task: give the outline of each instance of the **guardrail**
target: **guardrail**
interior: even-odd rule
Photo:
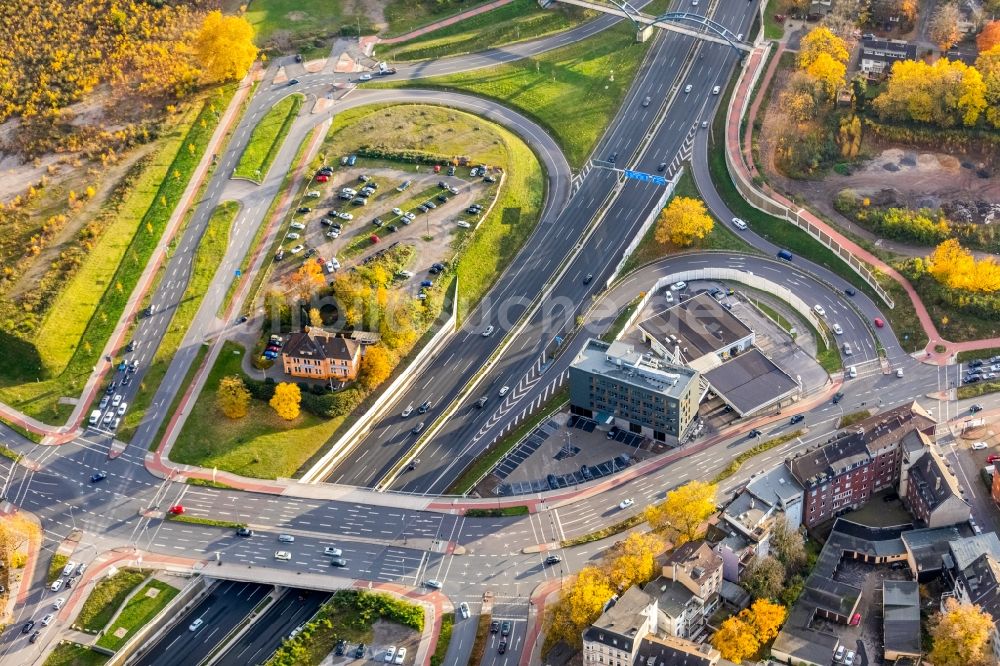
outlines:
[[[664,188],[663,194],[649,214],[627,248],[623,252],[622,257],[613,274],[607,279],[606,288],[610,287],[616,280],[631,255],[642,241],[649,230],[659,217],[661,211],[672,194],[685,168],[681,166],[673,177]]]
[[[734,94],[730,96],[727,112],[727,132],[724,148],[726,166],[734,185],[739,193],[749,204],[767,214],[784,219],[804,231],[832,251],[863,279],[890,308],[894,308],[894,301],[885,289],[880,285],[871,269],[835,239],[802,215],[803,209],[793,210],[764,193],[748,180],[744,171],[747,167],[744,160],[744,168],[739,168],[735,162],[734,152],[742,162],[744,158],[737,134],[737,146],[730,145],[728,134],[728,121],[732,118],[736,99],[735,91],[741,85],[738,81]],[[764,49],[764,56],[761,61],[761,66],[752,71],[744,70],[741,79],[749,75],[748,90],[753,90],[762,73],[767,62],[767,53],[770,49],[770,43]],[[743,97],[738,117],[742,126],[751,97],[749,93]]]

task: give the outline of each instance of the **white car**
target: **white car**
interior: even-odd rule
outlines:
[[[832,328],[833,332],[837,335],[839,335],[843,334],[843,330],[841,326],[839,324],[835,323]]]
[[[988,448],[987,442],[982,441],[973,443],[971,447],[974,450],[984,450]]]
[[[713,96],[714,95],[718,95],[720,92],[720,86],[715,86],[712,91]]]
[[[297,240],[300,238],[300,234],[299,234],[295,232],[291,232],[287,234],[286,238],[290,240]]]
[[[408,417],[411,414],[413,410],[413,405],[409,404],[403,411],[400,415],[404,418]]]
[[[853,666],[855,657],[855,651],[848,650],[845,657],[844,662],[845,666]]]
[[[55,615],[50,613],[50,614],[45,615],[42,619],[40,623],[42,627],[46,627],[50,625],[53,621],[55,619]]]
[[[198,630],[204,623],[204,621],[201,617],[192,622],[189,626],[189,631],[193,632]]]
[[[61,575],[64,577],[68,577],[72,575],[75,570],[77,566],[77,563],[73,561],[69,561],[64,567]]]
[[[632,506],[636,503],[633,498],[628,498],[624,500],[619,504],[619,509],[623,510]]]
[[[732,220],[732,224],[736,227],[741,230],[746,230],[748,227],[747,223],[738,217],[734,217]]]
[[[397,272],[398,276],[404,279],[409,279],[413,277],[414,273],[410,271],[404,270]]]
[[[279,534],[277,541],[284,543],[294,543],[295,539],[293,535],[287,534]]]
[[[291,553],[288,551],[276,551],[274,555],[275,559],[285,561],[289,561],[291,558]]]
[[[666,303],[670,303],[674,302],[673,294],[668,291],[664,293]]]
[[[326,237],[334,239],[339,238],[340,234],[340,231],[335,230],[331,230],[326,233]]]
[[[435,579],[431,579],[424,582],[424,586],[434,589],[439,590],[443,588],[443,584],[439,581]]]
[[[684,89],[685,94],[686,93],[690,93],[692,91],[693,87],[691,84],[687,84]]]
[[[825,317],[826,313],[824,308],[820,305],[816,304],[813,309],[814,309],[815,313],[821,317]]]
[[[416,219],[416,215],[411,212],[407,212],[402,215],[407,219],[407,220],[412,221]]]
[[[839,662],[843,659],[846,649],[844,645],[840,645],[837,649],[834,656],[835,661]]]
[[[461,615],[462,615],[463,619],[467,619],[470,614],[470,610],[468,605],[466,602],[462,602],[459,607]]]
[[[903,378],[904,374],[904,372],[902,368],[897,368],[896,373],[895,373],[897,378]]]
[[[391,663],[395,657],[396,651],[396,646],[390,646],[386,651],[384,659],[385,663]]]
[[[125,413],[128,407],[128,403],[127,402],[123,402],[119,406],[117,410],[117,415],[122,417]]]
[[[358,78],[359,81],[370,81],[372,78],[371,74],[370,74],[364,73],[366,74],[361,74]]]
[[[296,254],[300,253],[304,250],[304,246],[300,244],[295,246],[290,250],[291,254]]]
[[[335,268],[333,263],[328,261],[325,265],[325,269],[327,273],[331,273],[335,272],[336,268]]]
[[[403,211],[400,208],[396,207],[392,209],[392,213],[397,216],[402,216],[404,215]]]
[[[504,397],[509,391],[509,386],[503,386],[499,391],[499,395],[500,397]]]
[[[490,325],[485,329],[483,330],[482,335],[484,337],[490,337],[493,333],[495,329],[494,325]]]
[[[678,281],[670,286],[670,291],[681,291],[687,287],[686,282],[682,281]]]
[[[325,547],[323,551],[325,555],[333,557],[342,557],[343,553],[341,549],[333,547]]]
[[[471,228],[472,225],[468,222],[463,220],[461,220],[457,222],[457,226],[461,228],[467,229]]]
[[[53,608],[56,610],[60,610],[64,604],[66,599],[64,598],[66,597],[58,597],[53,604]]]
[[[353,219],[353,215],[351,213],[343,212],[338,212],[337,215],[340,219],[347,220],[349,220],[348,221]]]
[[[305,225],[299,222],[293,222],[289,225],[291,229],[299,230],[303,230],[305,229]]]
[[[53,582],[50,586],[50,591],[57,592],[63,587],[64,581],[61,577]]]
[[[395,664],[403,664],[407,653],[407,647],[400,647],[396,654],[394,661]]]
[[[307,191],[306,197],[311,198],[318,198],[322,195],[321,194],[318,190],[312,190],[308,192]]]
[[[115,394],[112,400],[112,407],[116,407],[121,403],[122,399],[122,395],[120,394]]]

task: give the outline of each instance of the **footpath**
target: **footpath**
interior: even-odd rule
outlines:
[[[394,44],[404,42],[424,35],[439,29],[459,22],[472,17],[506,5],[514,0],[494,0],[494,1],[459,13],[452,16],[427,25],[404,34],[395,37],[383,39],[378,39],[378,44]]]

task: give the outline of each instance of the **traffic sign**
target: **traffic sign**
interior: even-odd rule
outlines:
[[[650,182],[657,185],[665,186],[668,183],[664,177],[650,174],[643,172],[628,170],[624,170],[623,172],[626,178],[632,179],[644,182]]]

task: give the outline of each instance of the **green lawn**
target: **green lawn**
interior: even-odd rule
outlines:
[[[111,578],[104,578],[99,581],[91,592],[84,604],[74,623],[74,628],[89,633],[96,634],[106,626],[114,614],[131,592],[145,580],[146,574],[133,570],[126,569],[120,571]]]
[[[432,655],[430,661],[431,666],[440,666],[443,664],[450,642],[455,619],[455,613],[447,613],[442,616],[441,628],[435,648],[435,652]]]
[[[256,126],[235,170],[235,176],[261,182],[266,176],[282,144],[304,101],[304,95],[293,94],[274,105]]]
[[[623,267],[619,275],[625,275],[650,262],[678,252],[714,249],[744,252],[757,252],[754,248],[733,232],[713,216],[715,223],[712,230],[704,239],[697,241],[689,248],[680,248],[669,243],[660,243],[655,239],[656,223],[652,225]],[[685,169],[669,201],[678,196],[701,199],[688,164]]]
[[[51,583],[60,577],[63,569],[69,560],[68,556],[61,554],[53,554],[52,558],[51,558],[46,580],[47,583]]]
[[[216,115],[225,109],[235,89],[235,84],[218,90],[171,135],[170,142],[162,151],[170,166],[162,170],[154,169],[159,177],[143,177],[116,220],[96,243],[90,258],[58,297],[32,343],[43,355],[44,368],[33,375],[40,380],[0,388],[0,400],[41,420],[55,423],[65,421],[74,406],[58,404],[59,396],[78,396],[97,361],[186,186],[218,122]],[[0,348],[0,366],[22,363],[27,354],[7,359]]]
[[[965,399],[972,398],[991,393],[1000,392],[1000,381],[993,380],[960,386],[957,390],[957,395],[958,399]]]
[[[177,588],[154,579],[133,596],[116,619],[99,639],[96,645],[113,650],[118,650],[140,629],[160,613],[179,591]],[[121,636],[116,635],[121,629],[125,630]],[[155,590],[155,596],[148,596]]]
[[[778,23],[773,17],[780,12],[781,0],[768,0],[764,13],[765,38],[772,40],[780,40],[784,34],[784,28],[782,23]]]
[[[225,470],[249,477],[266,478],[290,477],[330,436],[342,422],[343,418],[323,419],[303,411],[298,418],[288,421],[278,418],[271,406],[252,399],[247,417],[236,420],[229,419],[216,409],[214,397],[220,380],[228,375],[241,374],[241,361],[244,350],[233,342],[226,342],[210,373],[200,398],[195,403],[171,451],[170,459],[175,462]]]
[[[985,359],[1000,355],[1000,348],[987,348],[978,350],[960,352],[957,356],[958,362],[963,362],[978,359]]]
[[[621,310],[611,325],[605,332],[601,334],[600,339],[606,342],[613,342],[623,330],[627,322],[638,307],[641,300],[641,296],[636,296],[630,303]]]
[[[183,298],[175,310],[165,334],[158,347],[151,366],[144,375],[143,380],[117,434],[119,439],[129,442],[141,422],[171,362],[200,306],[203,298],[224,256],[228,243],[230,229],[239,211],[239,203],[232,201],[221,203],[214,212],[194,256],[191,277]]]
[[[407,82],[370,84],[385,87],[408,85],[422,88],[435,87],[460,90],[496,99],[534,118],[549,130],[560,145],[572,167],[580,167],[616,113],[626,92],[649,47],[649,42],[636,44],[634,30],[623,24],[569,46],[507,64],[446,76],[421,79]]]
[[[486,44],[492,47],[535,38],[570,28],[592,17],[593,12],[559,4],[543,10],[534,0],[516,0],[510,4],[469,18],[408,41],[376,47],[376,57],[391,61],[408,61],[437,58],[482,50]]]
[[[373,28],[358,4],[355,12],[345,12],[345,2],[337,0],[250,0],[245,17],[255,29],[255,41],[258,46],[272,51],[284,51],[307,50],[318,41],[340,34],[342,30],[356,35],[359,21],[363,33],[371,33]]]
[[[490,0],[387,0],[384,11],[385,18],[388,23],[388,29],[384,31],[383,36],[399,35],[473,8],[480,4],[484,4]],[[525,2],[530,2],[534,0],[514,0],[518,3]]]
[[[85,646],[70,642],[61,642],[49,655],[44,662],[43,666],[100,666],[106,663],[109,658]]]

